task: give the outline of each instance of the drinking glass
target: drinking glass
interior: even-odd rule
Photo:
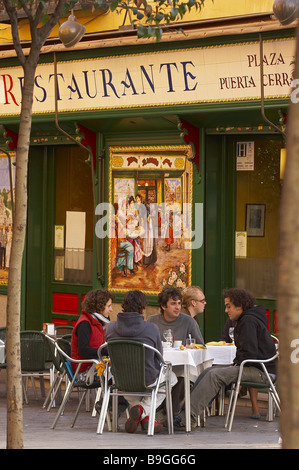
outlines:
[[[163,336],[164,338],[167,343],[168,348],[173,346],[173,334],[171,329],[166,329],[165,331],[164,329]]]
[[[195,338],[187,338],[186,341],[186,346],[190,346],[194,344],[195,344]]]
[[[229,335],[231,339],[231,342],[234,343],[234,327],[230,327],[229,330]]]

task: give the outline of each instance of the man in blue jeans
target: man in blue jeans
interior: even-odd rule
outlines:
[[[222,386],[231,384],[237,380],[239,371],[239,367],[243,360],[248,359],[268,359],[276,354],[276,348],[267,327],[268,320],[264,306],[257,306],[254,298],[248,291],[241,289],[233,288],[224,290],[223,294],[225,305],[225,310],[231,320],[236,322],[234,333],[235,344],[237,348],[236,355],[232,366],[224,367],[212,367],[206,370],[197,379],[191,392],[191,412],[193,419],[202,414],[205,408],[217,394]],[[267,383],[266,376],[261,367],[257,364],[253,366],[249,362],[243,370],[242,380],[258,382]],[[276,360],[266,364],[269,374],[276,374]]]

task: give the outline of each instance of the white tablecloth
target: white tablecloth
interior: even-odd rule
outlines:
[[[0,342],[0,364],[5,363],[5,344],[1,339]]]
[[[185,388],[185,402],[186,424],[186,430],[187,432],[191,430],[190,402],[190,384],[189,386],[190,379],[195,380],[198,375],[205,369],[213,365],[228,365],[232,363],[236,353],[236,346],[207,346],[207,349],[187,349],[183,350],[171,348],[163,348],[163,356],[166,361],[171,362],[172,366],[177,366],[181,365],[184,366]]]
[[[163,356],[166,361],[171,362],[172,366],[184,366],[184,370],[183,374],[185,379],[185,405],[186,427],[187,432],[191,432],[191,422],[190,399],[190,378],[193,382],[204,369],[211,366],[213,362],[213,358],[207,349],[193,349],[177,350],[173,348],[163,348]]]
[[[228,365],[232,364],[236,354],[236,348],[234,345],[222,346],[211,346],[207,345],[207,350],[210,356],[210,357],[214,358],[213,365]]]
[[[189,365],[191,375],[198,376],[202,371],[204,369],[211,366],[213,362],[213,356],[208,349],[188,349],[182,350],[171,348],[163,348],[163,356],[165,360],[171,362],[172,366],[183,365]]]

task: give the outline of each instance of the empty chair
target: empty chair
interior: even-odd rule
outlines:
[[[6,369],[6,356],[5,351],[6,333],[6,327],[1,327],[0,330],[0,372],[2,369]]]
[[[173,434],[173,422],[171,392],[171,372],[172,368],[170,363],[166,363],[158,350],[151,346],[136,341],[122,340],[115,340],[103,344],[99,349],[99,357],[101,360],[101,351],[108,346],[108,353],[111,364],[111,371],[113,375],[113,383],[108,382],[108,374],[105,374],[105,390],[97,431],[98,434],[102,434],[110,396],[112,396],[112,429],[115,433],[117,429],[118,406],[118,396],[130,395],[147,396],[151,396],[151,408],[149,417],[148,434],[151,437],[154,433],[154,429],[157,393],[164,393],[166,398],[166,404],[168,427],[169,434]],[[153,350],[158,357],[160,362],[160,372],[155,384],[151,386],[147,386],[145,379],[145,355],[146,349]],[[162,378],[165,374],[166,380],[162,383]]]
[[[277,352],[273,357],[263,360],[251,359],[245,360],[241,363],[239,372],[237,382],[232,385],[231,393],[225,424],[229,431],[231,431],[232,426],[234,418],[235,410],[238,398],[238,394],[241,386],[255,388],[259,390],[268,391],[268,419],[270,422],[273,418],[273,401],[280,412],[280,400],[276,388],[275,383],[275,379],[267,372],[266,364],[271,362],[278,358],[279,354],[278,349]],[[268,382],[264,383],[242,381],[242,376],[243,368],[247,363],[254,364],[259,364],[266,376]],[[272,336],[273,340],[278,342],[277,338]]]
[[[44,334],[44,338],[48,352],[50,358],[51,358],[53,365],[53,374],[52,383],[49,390],[47,395],[43,404],[43,409],[48,405],[47,411],[49,411],[54,403],[57,395],[60,390],[61,385],[63,381],[66,377],[66,372],[63,366],[60,356],[57,353],[56,355],[55,340],[53,337]]]
[[[6,337],[6,327],[0,327],[0,339],[4,341],[5,343]]]
[[[64,334],[62,337],[62,339],[67,340],[71,345],[72,335],[72,334]]]
[[[60,326],[55,326],[55,332],[56,338],[61,337],[62,337],[65,335],[70,334],[70,336],[74,327],[70,325],[58,325]]]
[[[28,404],[27,389],[27,385],[28,377],[30,377],[36,398],[37,398],[37,394],[34,379],[34,377],[38,377],[40,380],[41,395],[45,397],[44,378],[45,376],[50,377],[50,371],[52,364],[48,359],[48,354],[44,340],[44,335],[42,332],[33,330],[20,331],[21,368],[24,397],[27,404]]]

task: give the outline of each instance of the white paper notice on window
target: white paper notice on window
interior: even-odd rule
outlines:
[[[235,234],[235,257],[238,258],[246,258],[247,256],[247,232],[245,231],[237,231]]]
[[[236,148],[237,154],[237,171],[253,171],[254,169],[254,141],[249,141],[247,142],[237,142],[237,150]]]
[[[85,252],[86,221],[86,212],[66,211],[66,238],[65,261],[65,269],[75,269],[84,270]]]

